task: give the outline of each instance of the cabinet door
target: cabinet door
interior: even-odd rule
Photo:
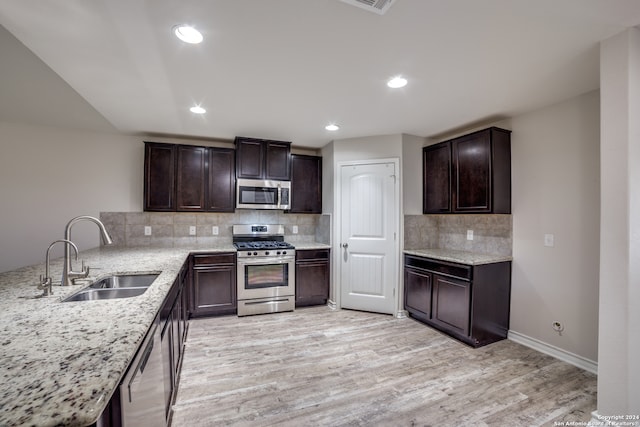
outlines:
[[[173,307],[172,314],[172,334],[173,356],[172,367],[174,375],[173,377],[174,390],[177,386],[179,375],[180,362],[182,355],[182,333],[181,316],[182,318],[181,291],[179,293]]]
[[[470,319],[471,296],[470,289],[470,282],[464,281],[433,274],[433,309],[431,321],[446,330],[464,337],[469,337]]]
[[[446,142],[423,148],[423,213],[445,213],[451,211],[451,148],[450,143]]]
[[[217,148],[209,148],[209,178],[207,196],[207,206],[205,210],[215,212],[233,212],[235,207],[235,151],[231,149]]]
[[[176,195],[178,211],[204,211],[205,206],[205,202],[204,198],[205,194],[207,152],[205,147],[179,145],[177,149]]]
[[[431,318],[432,284],[432,274],[424,270],[407,267],[405,267],[404,272],[405,302],[405,309],[414,316],[422,320],[428,320]]]
[[[223,265],[201,268],[195,268],[193,272],[192,304],[192,314],[195,316],[217,314],[226,314],[235,313],[237,309],[237,297],[235,266],[231,265]]]
[[[168,420],[171,407],[174,385],[173,358],[172,334],[171,319],[168,319],[163,325],[161,336],[161,346],[163,373],[165,412],[165,416]]]
[[[144,211],[174,211],[176,206],[175,201],[175,160],[176,146],[171,144],[164,144],[145,142],[144,177]]]
[[[291,155],[291,206],[290,213],[322,213],[322,158],[317,156],[297,155]]]
[[[183,270],[180,274],[182,291],[181,303],[182,307],[182,317],[181,321],[183,326],[182,331],[183,335],[181,337],[183,345],[186,340],[188,329],[189,314],[190,306],[189,308],[190,294],[190,275],[188,265],[186,265]]]
[[[454,212],[491,212],[491,143],[490,130],[486,130],[453,140],[452,145],[453,167],[453,190]]]
[[[267,141],[265,144],[265,179],[276,180],[291,180],[290,165],[290,144],[285,142],[281,142]]]
[[[262,179],[264,176],[264,153],[262,141],[248,138],[236,138],[236,165],[237,169],[236,173],[238,178],[253,179]]]
[[[296,306],[316,305],[325,304],[329,297],[329,260],[316,260],[312,261],[296,262]]]

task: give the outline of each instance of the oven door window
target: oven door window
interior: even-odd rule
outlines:
[[[255,187],[241,186],[239,188],[239,203],[249,205],[277,205],[278,188]]]
[[[288,286],[288,264],[283,264],[251,265],[245,265],[245,289],[254,289],[283,286]]]

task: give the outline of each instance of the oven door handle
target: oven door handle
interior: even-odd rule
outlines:
[[[237,261],[239,266],[246,265],[258,265],[279,264],[283,264],[295,262],[295,258],[287,259],[275,259],[263,258],[259,259],[257,258],[253,258],[249,260],[242,259]]]

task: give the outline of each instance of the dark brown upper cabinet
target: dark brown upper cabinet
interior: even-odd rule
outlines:
[[[451,148],[449,142],[446,142],[423,148],[423,171],[424,175],[423,190],[423,213],[446,213],[451,211]]]
[[[291,154],[291,209],[287,212],[294,213],[322,213],[322,157],[316,156]]]
[[[207,166],[207,149],[202,147],[183,145],[177,145],[176,191],[177,211],[203,211],[205,208],[205,193]]]
[[[423,213],[485,213],[506,214],[511,213],[511,186],[510,131],[494,127],[486,129],[434,145],[423,148]]]
[[[174,145],[145,142],[144,181],[144,211],[176,211],[175,190],[175,178],[176,150]]]
[[[214,212],[233,212],[235,208],[235,150],[223,148],[214,148],[212,147],[208,149],[209,155],[209,167],[206,211]]]
[[[243,137],[236,137],[235,141],[236,147],[236,168],[237,178],[250,179],[257,179],[280,180],[289,181],[291,178],[291,169],[290,165],[291,159],[290,148],[291,142],[269,140]]]
[[[155,211],[233,212],[235,199],[235,149],[145,142],[144,211]]]

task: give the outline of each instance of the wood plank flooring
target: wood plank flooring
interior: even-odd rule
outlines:
[[[218,426],[551,426],[560,421],[588,421],[596,406],[596,376],[566,363],[507,340],[477,349],[471,348],[412,319],[397,319],[393,316],[345,310],[332,311],[322,305],[284,313],[239,318],[234,316],[192,320],[190,325],[177,398],[174,406],[173,427]]]

